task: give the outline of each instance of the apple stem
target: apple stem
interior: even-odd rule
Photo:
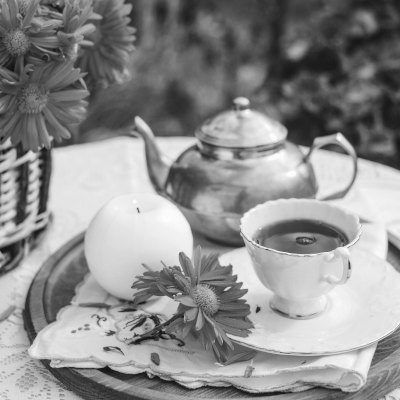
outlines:
[[[137,208],[138,213],[140,213],[140,211],[138,207]]]

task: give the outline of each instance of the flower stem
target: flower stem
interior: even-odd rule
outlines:
[[[163,328],[171,323],[177,319],[183,316],[184,312],[181,312],[174,315],[174,316],[162,324],[159,325],[155,327],[150,331],[149,331],[142,335],[140,335],[142,339],[143,338],[150,337],[154,335],[155,333],[159,332]]]

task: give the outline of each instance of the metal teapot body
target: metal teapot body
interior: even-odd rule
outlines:
[[[233,114],[227,112],[204,124],[196,133],[198,144],[184,151],[172,165],[168,166],[158,150],[150,129],[141,119],[136,119],[136,131],[145,139],[147,164],[151,180],[156,190],[178,206],[187,218],[192,228],[212,240],[231,245],[243,245],[239,232],[239,221],[243,214],[251,208],[266,201],[282,198],[316,198],[318,187],[316,179],[309,157],[314,149],[332,143],[340,144],[353,158],[355,169],[350,185],[330,198],[341,197],[350,189],[356,174],[356,156],[354,150],[344,137],[340,134],[317,138],[309,153],[305,156],[298,146],[286,140],[286,129],[280,124],[257,112],[256,116],[248,114],[248,99],[239,98],[235,100]]]

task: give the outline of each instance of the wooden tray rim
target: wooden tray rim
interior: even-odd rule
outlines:
[[[304,400],[317,399],[326,400],[330,399],[363,400],[375,400],[383,396],[400,386],[400,368],[397,375],[397,379],[387,379],[391,367],[400,367],[400,351],[400,347],[370,368],[366,385],[357,392],[347,393],[337,390],[318,388],[311,389],[303,392],[271,394],[258,394],[253,397],[262,400]],[[45,367],[58,379],[67,386],[69,380],[80,380],[81,384],[94,390],[106,390],[110,396],[114,395],[119,399],[173,400],[187,400],[188,396],[166,393],[133,385],[119,380],[97,369],[80,369],[69,367],[58,369],[50,367],[50,360],[41,360]],[[24,313],[25,328],[32,343],[39,331],[49,324],[46,318],[43,307],[32,307],[31,298],[38,296],[43,297],[47,283],[52,271],[60,260],[66,256],[75,248],[82,245],[84,239],[85,231],[72,239],[49,257],[38,272],[32,283],[27,295]],[[380,389],[372,398],[367,392],[372,389],[377,389],[378,384]],[[243,397],[228,397],[232,400],[243,400]],[[380,384],[384,380],[387,384],[384,389]],[[216,390],[223,390],[223,388],[212,388]],[[212,397],[201,397],[205,399]]]

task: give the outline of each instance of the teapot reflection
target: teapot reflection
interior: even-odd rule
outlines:
[[[136,116],[134,131],[142,136],[145,142],[146,160],[150,179],[156,191],[177,205],[187,218],[192,228],[213,241],[231,245],[244,245],[239,233],[239,221],[243,214],[253,207],[266,201],[284,198],[315,198],[319,187],[309,158],[315,149],[331,144],[338,144],[353,160],[353,173],[346,187],[324,199],[341,198],[349,191],[355,180],[357,171],[357,157],[354,149],[341,133],[317,138],[305,156],[298,146],[286,140],[287,130],[283,125],[260,112],[250,109],[250,103],[248,99],[241,97],[234,100],[232,110],[226,111],[207,121],[196,130],[197,144],[187,149],[170,165],[159,151],[150,127],[140,118]]]

